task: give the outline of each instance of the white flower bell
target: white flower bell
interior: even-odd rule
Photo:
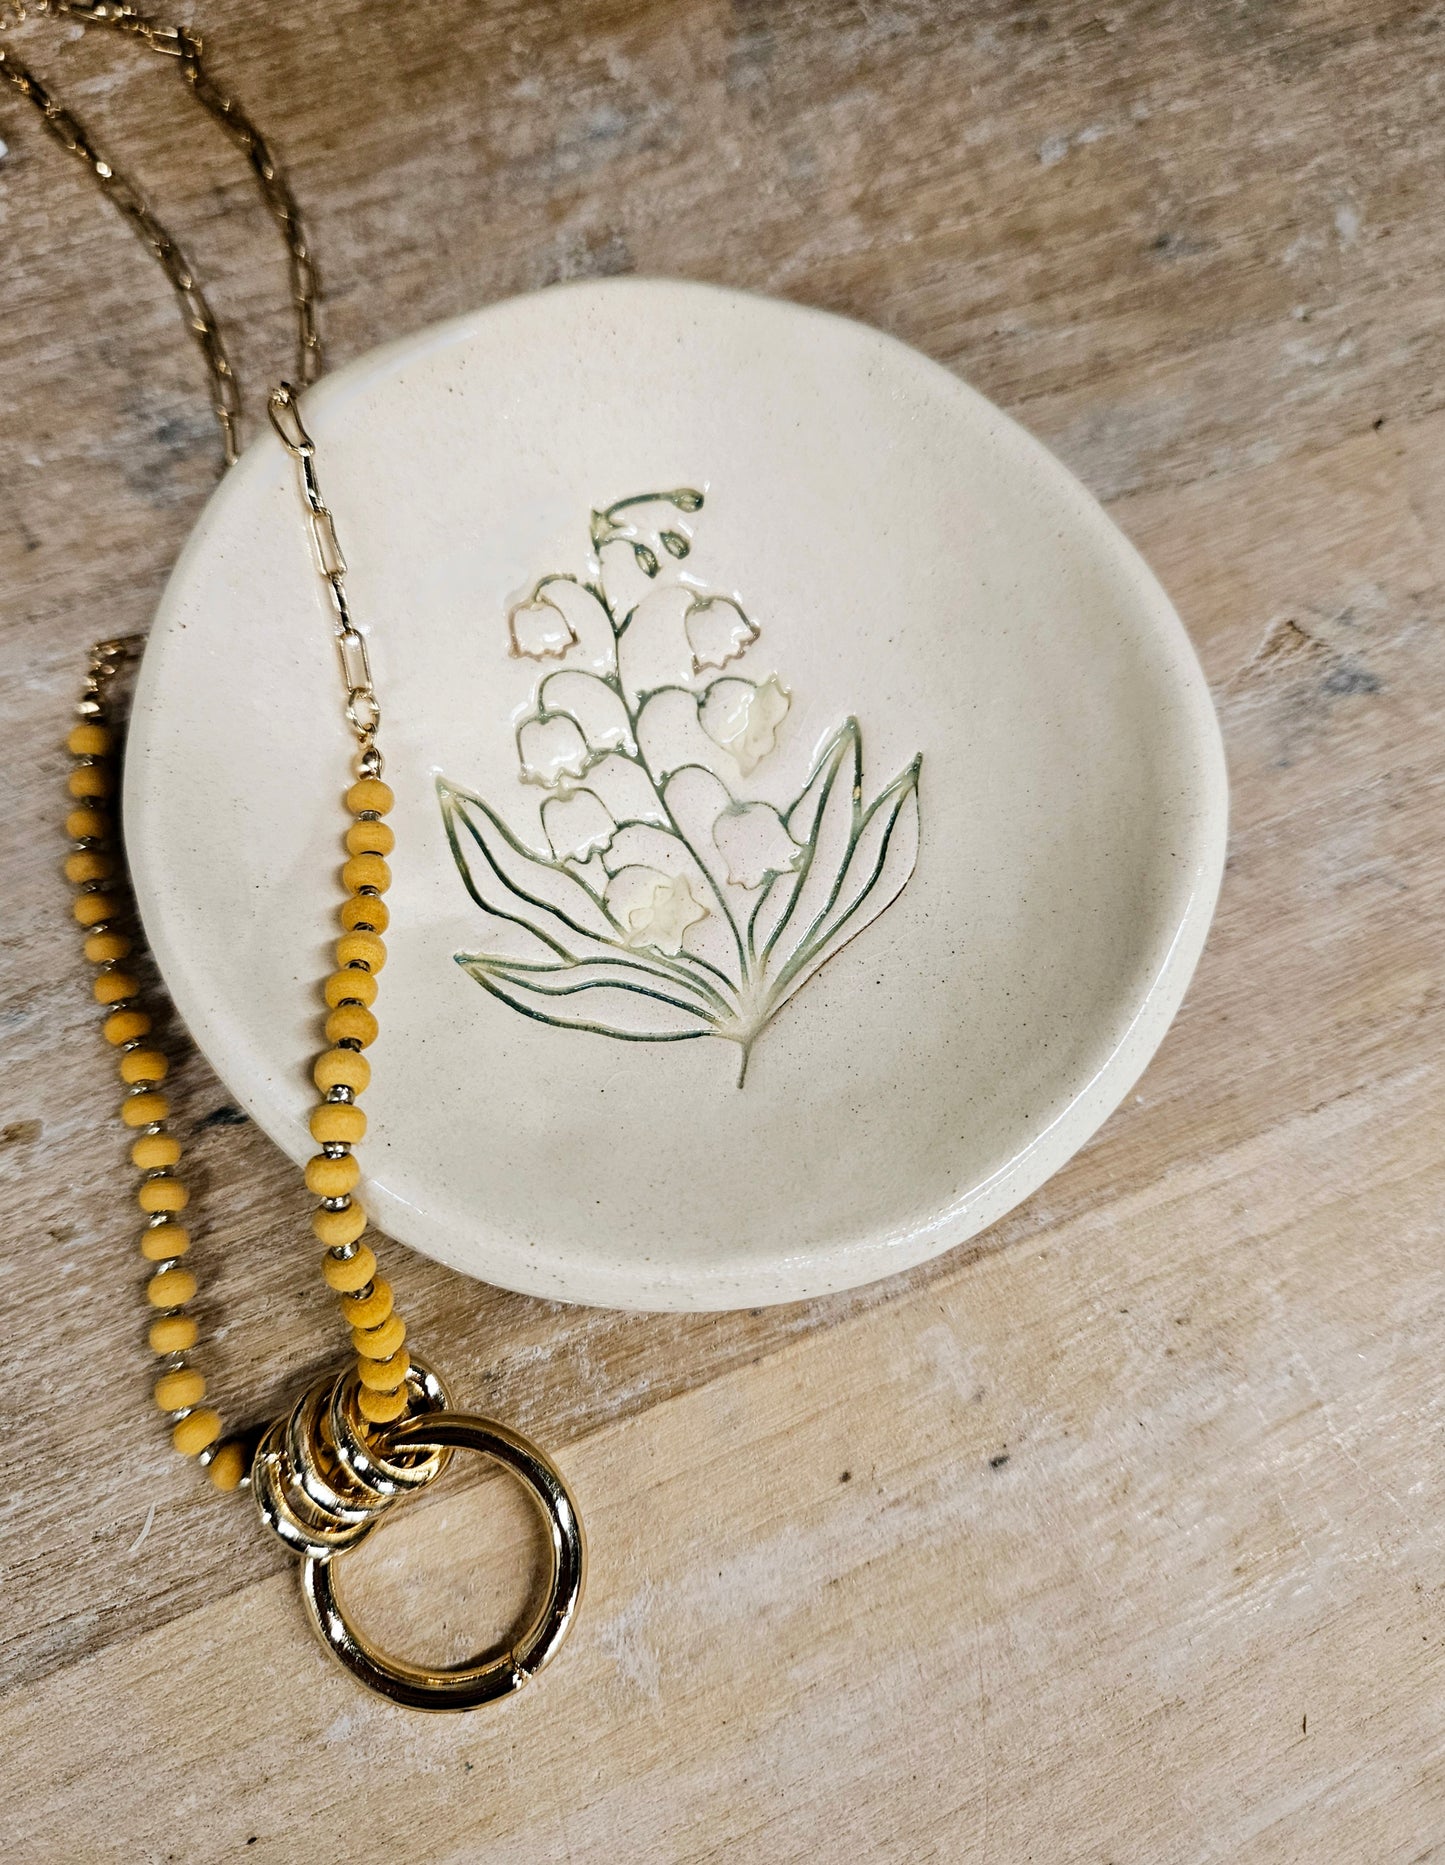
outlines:
[[[779,728],[789,709],[791,697],[774,674],[760,684],[738,679],[713,681],[702,700],[699,715],[703,728],[716,744],[731,754],[745,777],[774,749]]]
[[[748,889],[759,887],[770,877],[794,871],[804,851],[787,830],[778,811],[766,802],[732,803],[717,818],[713,826],[713,841],[726,863],[728,883]]]
[[[684,618],[684,628],[692,654],[692,669],[695,676],[708,668],[720,669],[741,656],[759,637],[760,629],[731,598],[699,595],[691,600]]]
[[[605,851],[611,844],[617,825],[611,813],[591,789],[580,789],[547,798],[541,810],[543,827],[555,859],[585,861],[595,852]]]
[[[688,928],[708,917],[709,909],[696,899],[686,875],[667,875],[648,867],[632,866],[620,870],[610,881],[604,895],[606,906],[622,932],[625,943],[632,947],[649,946],[669,956],[679,955]]]
[[[574,719],[563,714],[543,719],[534,716],[525,721],[517,733],[521,780],[551,788],[564,778],[579,779],[588,767],[592,755],[582,731]]]
[[[513,607],[508,616],[510,651],[513,656],[536,659],[561,658],[577,643],[578,636],[571,623],[558,605],[539,592],[527,601]]]

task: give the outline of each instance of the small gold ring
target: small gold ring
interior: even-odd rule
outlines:
[[[416,1665],[381,1651],[348,1621],[337,1591],[335,1571],[340,1555],[305,1554],[300,1583],[310,1618],[325,1647],[363,1684],[394,1702],[418,1710],[461,1712],[510,1696],[545,1666],[563,1641],[576,1615],[585,1582],[586,1544],[574,1501],[559,1471],[535,1444],[496,1421],[468,1413],[441,1411],[403,1419],[379,1436],[388,1452],[462,1449],[474,1451],[503,1465],[528,1491],[547,1525],[552,1568],[546,1597],[532,1622],[506,1651],[448,1666]]]

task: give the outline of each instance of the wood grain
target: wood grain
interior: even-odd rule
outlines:
[[[59,739],[85,645],[101,631],[141,629],[217,465],[202,384],[154,266],[18,106],[0,98],[0,639],[5,910],[0,929],[0,1351],[17,1427],[4,1497],[0,1838],[14,1860],[373,1857],[380,1831],[427,1860],[1419,1861],[1445,1854],[1439,1509],[1445,1317],[1440,1098],[1445,1009],[1445,654],[1445,397],[1438,231],[1445,202],[1443,15],[1435,6],[952,5],[911,1],[313,4],[220,0],[194,12],[221,70],[286,152],[323,261],[334,359],[471,305],[563,278],[627,270],[721,279],[868,318],[951,364],[1029,424],[1106,500],[1180,603],[1216,692],[1232,767],[1232,856],[1215,931],[1181,1018],[1135,1094],[1064,1173],[969,1249],[849,1298],[715,1318],[575,1312],[487,1290],[398,1251],[408,1315],[462,1392],[560,1447],[593,1527],[593,1590],[575,1641],[541,1688],[489,1718],[419,1722],[355,1694],[306,1642],[289,1572],[250,1526],[174,1464],[153,1419],[108,1097],[58,866]],[[195,250],[256,398],[285,355],[279,255],[233,155],[212,143],[166,66],[39,21],[16,42],[136,168]],[[236,1413],[265,1416],[332,1352],[294,1177],[194,1055],[180,1079],[202,1171],[218,1387]],[[526,1566],[525,1524],[491,1483],[450,1486],[387,1530],[363,1580],[378,1623],[418,1639],[502,1622]]]

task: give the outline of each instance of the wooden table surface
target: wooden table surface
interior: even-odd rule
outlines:
[[[921,0],[612,0],[607,4],[194,0],[217,63],[289,159],[324,268],[333,360],[466,308],[567,277],[637,271],[728,281],[869,319],[959,370],[1059,451],[1142,548],[1181,607],[1215,692],[1232,765],[1232,849],[1218,918],[1184,1011],[1135,1093],[1064,1172],[978,1242],[892,1282],[808,1306],[695,1318],[574,1311],[485,1289],[397,1249],[394,1269],[416,1332],[463,1393],[554,1445],[586,1502],[594,1567],[584,1617],[557,1667],[513,1704],[467,1720],[410,1717],[358,1692],[310,1643],[285,1557],[170,1453],[152,1410],[120,1140],[59,864],[63,729],[88,641],[142,627],[218,466],[203,384],[154,265],[17,100],[0,100],[0,573],[4,734],[0,1321],[11,1426],[4,1491],[0,1847],[7,1860],[849,1860],[1416,1862],[1445,1856],[1442,1143],[1445,495],[1445,16],[1420,4],[944,4]],[[255,398],[286,356],[276,244],[239,163],[187,104],[172,71],[108,37],[39,21],[13,41],[133,163],[203,265]],[[265,1417],[334,1351],[295,1175],[193,1056],[180,1074],[202,1185],[217,1386],[232,1412]],[[500,1483],[443,1486],[357,1557],[375,1624],[455,1652],[503,1622],[526,1588],[528,1527]]]

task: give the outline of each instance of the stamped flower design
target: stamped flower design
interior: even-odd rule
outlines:
[[[768,661],[763,630],[736,593],[708,590],[686,568],[705,494],[689,487],[632,496],[591,514],[586,573],[546,575],[507,614],[507,651],[539,665],[538,683],[516,730],[517,780],[539,799],[540,846],[529,846],[493,804],[442,777],[437,792],[459,876],[490,925],[485,949],[457,954],[457,963],[491,995],[536,1021],[632,1041],[666,1042],[712,1036],[738,1045],[741,1086],[754,1042],[784,1004],[899,896],[917,863],[919,757],[867,804],[863,800],[860,728],[851,716],[826,737],[798,794],[766,783],[767,767],[792,728],[793,692]]]

